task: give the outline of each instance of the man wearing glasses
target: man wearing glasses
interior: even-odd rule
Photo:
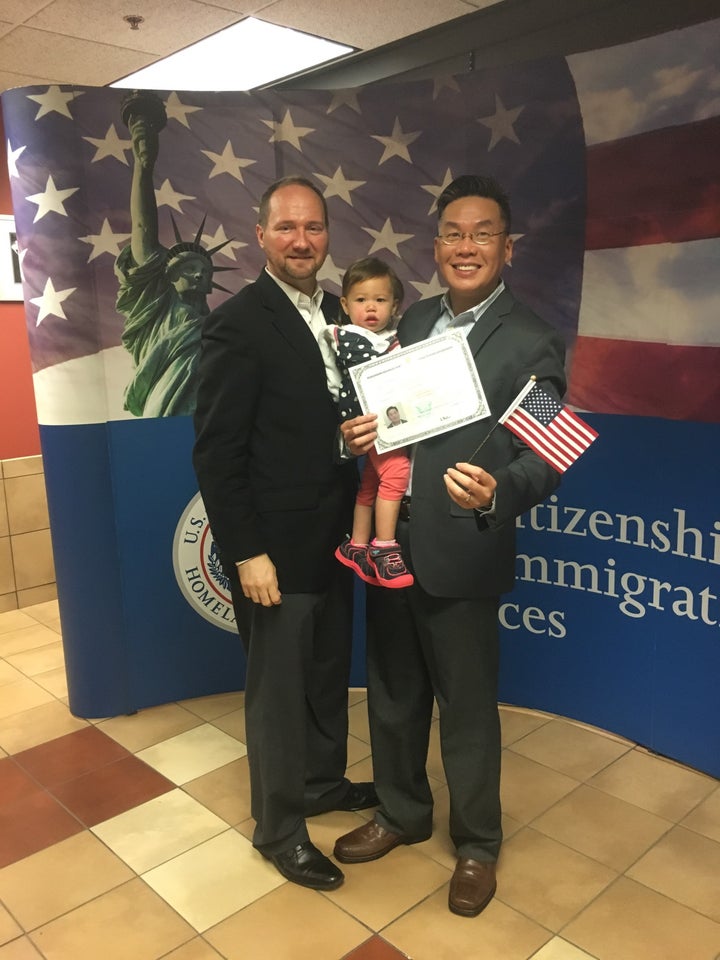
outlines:
[[[375,781],[381,805],[372,820],[336,841],[335,856],[343,863],[377,860],[399,845],[419,842],[431,836],[433,800],[425,769],[434,699],[439,708],[441,749],[450,797],[449,833],[459,857],[449,890],[449,910],[462,916],[476,917],[492,899],[496,888],[495,867],[502,839],[500,798],[500,730],[497,706],[499,596],[513,587],[515,567],[515,518],[549,495],[558,484],[558,474],[507,429],[492,429],[533,373],[544,390],[559,399],[565,391],[564,344],[559,334],[513,297],[500,276],[512,253],[510,205],[501,187],[491,178],[465,175],[452,182],[439,197],[435,259],[449,292],[411,306],[397,329],[403,347],[454,328],[465,334],[491,409],[491,417],[416,444],[409,499],[398,526],[398,538],[416,581],[411,588],[393,591],[368,588],[367,638],[369,707]],[[364,453],[376,438],[376,417],[368,415],[342,425],[345,440],[353,454]]]

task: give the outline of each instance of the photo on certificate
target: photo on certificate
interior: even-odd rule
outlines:
[[[382,453],[446,432],[468,423],[488,417],[490,413],[482,385],[465,337],[461,332],[451,332],[414,344],[352,368],[350,372],[363,412],[378,414],[376,449]]]

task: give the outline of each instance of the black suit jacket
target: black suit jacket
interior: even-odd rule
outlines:
[[[277,283],[263,270],[259,278],[214,310],[204,323],[199,371],[199,385],[195,421],[196,438],[193,461],[213,534],[229,576],[236,577],[235,562],[267,552],[277,568],[280,591],[288,593],[323,591],[336,564],[332,553],[350,526],[357,472],[354,464],[339,464],[337,453],[338,414],[329,393],[321,354],[310,328]],[[338,298],[326,293],[321,304],[327,320],[335,319],[339,310]]]
[[[513,588],[515,572],[515,518],[549,495],[558,485],[560,475],[503,426],[497,426],[473,462],[492,473],[497,481],[495,517],[485,519],[454,504],[449,498],[442,478],[448,467],[468,460],[532,375],[536,374],[539,385],[558,399],[565,393],[564,344],[559,334],[505,290],[479,319],[467,338],[493,416],[421,442],[416,446],[412,478],[412,510],[410,532],[412,562],[416,578],[427,592],[438,597],[475,598],[494,596]],[[441,297],[418,302],[407,310],[397,330],[402,346],[426,339],[441,312]]]

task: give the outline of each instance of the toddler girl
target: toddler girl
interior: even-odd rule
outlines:
[[[350,266],[343,277],[341,305],[350,322],[340,326],[329,325],[320,336],[320,345],[325,359],[329,389],[337,403],[342,420],[346,420],[362,414],[349,372],[351,367],[387,353],[399,346],[394,327],[403,292],[402,284],[391,267],[379,259],[370,257],[357,261]],[[355,505],[352,534],[337,548],[335,555],[340,562],[351,568],[367,583],[393,588],[407,587],[414,582],[406,567],[395,535],[401,501],[407,489],[410,467],[407,455],[402,449],[380,454],[373,447],[367,456]],[[370,540],[374,518],[375,538]]]

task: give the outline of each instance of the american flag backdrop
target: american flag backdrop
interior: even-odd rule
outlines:
[[[396,268],[406,288],[406,303],[441,291],[432,252],[437,220],[434,203],[444,184],[465,171],[496,174],[513,196],[517,251],[508,282],[549,321],[563,330],[571,346],[575,336],[581,291],[585,203],[585,151],[581,116],[568,63],[560,59],[469,75],[347,91],[246,94],[163,93],[169,121],[161,133],[155,176],[161,243],[173,244],[172,214],[184,239],[192,238],[205,217],[204,242],[209,247],[231,239],[214,257],[218,266],[235,268],[216,279],[233,292],[257,276],[263,262],[255,237],[256,208],[264,187],[281,175],[302,174],[316,182],[328,200],[331,228],[330,254],[318,278],[329,291],[338,292],[343,271],[355,259],[372,254],[385,258]],[[120,120],[124,90],[52,87],[11,91],[4,97],[13,200],[22,247],[29,332],[41,423],[57,423],[122,418],[121,393],[130,371],[120,340],[123,321],[115,309],[114,259],[131,234],[129,199],[132,164],[129,133]],[[215,293],[209,302],[218,303],[227,294]]]
[[[172,245],[171,212],[185,239],[193,236],[205,216],[204,242],[209,246],[232,239],[216,257],[217,265],[237,268],[219,278],[232,291],[255,277],[263,262],[254,239],[255,212],[261,191],[276,177],[296,172],[310,177],[325,192],[331,216],[331,252],[319,279],[336,293],[343,270],[355,258],[373,253],[391,261],[406,286],[406,303],[441,290],[432,255],[436,198],[441,188],[461,172],[488,172],[505,184],[513,202],[515,255],[505,278],[516,294],[563,331],[569,347],[570,403],[586,410],[717,422],[720,418],[718,295],[716,279],[719,247],[720,199],[717,159],[720,144],[718,48],[720,21],[601,51],[444,78],[347,90],[244,94],[163,93],[169,121],[162,133],[155,177],[162,243]],[[119,345],[123,319],[115,311],[114,257],[129,240],[130,138],[120,118],[124,91],[50,86],[3,93],[11,187],[22,252],[30,341],[41,422],[68,422],[83,416],[76,389],[84,382],[95,395],[93,417],[126,417],[117,399],[129,370]],[[63,400],[68,379],[75,384],[75,402]],[[108,385],[97,395],[100,374]]]

